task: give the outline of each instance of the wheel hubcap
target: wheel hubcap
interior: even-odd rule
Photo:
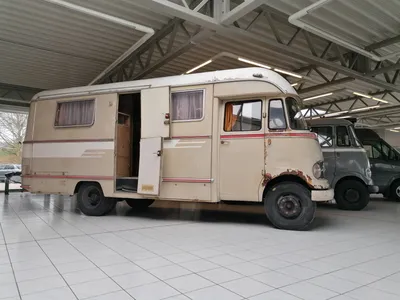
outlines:
[[[91,206],[97,206],[99,204],[100,200],[100,193],[97,191],[91,191],[90,193],[89,191],[88,197],[88,201]]]
[[[358,191],[353,189],[348,189],[347,191],[346,189],[345,196],[344,194],[346,200],[353,203],[358,201],[359,200],[360,196]]]
[[[299,216],[301,212],[302,208],[299,200],[297,197],[290,195],[286,195],[288,196],[283,196],[278,200],[277,204],[278,210],[281,215],[286,218],[295,218]]]
[[[400,187],[399,185],[396,189],[396,193],[399,198],[400,196]]]

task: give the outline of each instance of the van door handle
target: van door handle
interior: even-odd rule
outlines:
[[[221,144],[226,145],[230,143],[227,141],[221,140]]]

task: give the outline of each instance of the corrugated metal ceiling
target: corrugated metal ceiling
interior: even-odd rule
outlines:
[[[39,0],[0,1],[0,82],[46,89],[62,88],[87,84],[140,38],[144,34],[109,22],[85,15]],[[399,35],[400,21],[400,1],[388,0],[333,0],[302,20],[358,46],[366,46]],[[265,48],[261,40],[275,41],[275,36],[266,18],[260,18],[249,30],[260,37],[260,43],[244,43],[233,38],[215,35],[155,71],[146,77],[164,76],[180,74],[221,52],[227,51],[270,65],[290,70],[295,70],[308,64],[305,62]],[[73,3],[147,26],[159,30],[173,18],[167,14],[157,13],[134,1],[124,0],[85,0],[67,0]],[[268,0],[264,9],[271,8],[285,15],[277,20],[278,31],[283,41],[287,42],[297,30],[294,26],[284,21],[287,16],[317,1],[314,0]],[[378,88],[370,84],[357,80],[349,83],[301,95],[306,97],[346,87],[363,93],[376,92]],[[247,65],[230,58],[222,58],[205,67],[201,71],[242,67]],[[339,92],[329,97],[314,100],[309,103],[320,103],[349,97],[348,92]],[[312,38],[316,53],[323,53],[326,42],[316,37]],[[383,55],[400,50],[400,44],[395,44],[376,50]],[[294,40],[292,47],[302,51],[310,51],[304,39]],[[238,21],[238,25],[246,27],[258,13],[254,11]],[[305,87],[325,82],[314,71],[310,76],[314,82],[307,83]],[[183,34],[177,34],[178,45],[187,39]],[[323,74],[330,78],[334,76],[333,72],[320,69]],[[332,49],[326,57],[335,57],[335,53]],[[193,31],[194,26],[186,23],[189,31]],[[156,53],[153,60],[158,58]]]

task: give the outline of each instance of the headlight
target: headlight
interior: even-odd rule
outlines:
[[[324,165],[323,161],[318,161],[313,165],[313,169],[312,169],[314,177],[318,179],[319,179],[323,178],[324,174]]]
[[[370,168],[366,168],[365,170],[365,174],[367,178],[371,178],[372,177],[372,173]]]

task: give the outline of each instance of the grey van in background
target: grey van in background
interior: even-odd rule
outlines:
[[[379,193],[383,194],[387,197],[400,202],[400,152],[385,141],[374,131],[372,129],[364,128],[356,128],[356,133],[364,147],[365,148],[370,161],[373,181],[379,188]]]
[[[356,136],[353,125],[350,121],[338,119],[318,119],[309,121],[312,131],[316,133],[324,156],[325,176],[328,180],[335,191],[335,201],[340,209],[349,210],[361,210],[369,204],[370,194],[378,192],[378,187],[374,185],[371,175],[370,165],[366,151]]]

